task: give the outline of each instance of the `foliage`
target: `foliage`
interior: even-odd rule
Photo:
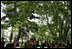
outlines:
[[[70,38],[71,35],[67,33],[69,33],[69,29],[71,29],[71,2],[69,1],[2,1],[3,4],[6,4],[7,7],[5,7],[7,8],[2,11],[5,13],[6,13],[6,17],[4,18],[8,17],[10,19],[8,23],[8,26],[11,26],[15,28],[19,28],[21,26],[20,31],[21,30],[21,34],[21,35],[24,34],[25,34],[25,35],[22,36],[25,36],[27,34],[25,33],[28,32],[31,30],[32,33],[33,31],[34,35],[32,36],[39,40],[51,40],[56,41],[54,40],[58,41],[56,40],[60,41],[59,40],[63,41],[67,40],[68,36]],[[36,18],[36,19],[38,18],[31,15],[33,14],[38,14],[39,16],[39,18],[37,19],[41,20],[41,25],[40,27],[37,23],[29,21],[30,17],[32,19]],[[57,37],[57,33],[59,33],[59,37]],[[46,35],[46,32],[48,32],[48,35]],[[55,39],[53,38],[51,37],[55,37]],[[5,18],[1,19],[4,20],[4,19]],[[22,31],[21,29],[24,29]]]

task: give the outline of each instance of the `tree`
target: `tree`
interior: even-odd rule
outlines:
[[[42,4],[42,6],[40,6],[41,8],[37,9],[38,12],[40,13],[37,13],[42,16],[43,19],[45,17],[45,19],[43,21],[45,21],[45,19],[47,20],[48,29],[50,30],[50,32],[54,36],[57,37],[56,35],[57,35],[57,33],[59,33],[59,37],[62,40],[64,39],[64,41],[66,41],[67,37],[66,37],[71,26],[70,25],[72,24],[70,22],[71,22],[70,16],[71,17],[71,14],[70,13],[72,12],[70,10],[71,9],[71,6],[70,5],[71,2],[70,1],[65,1],[64,3],[63,1],[45,1],[45,2],[40,2],[40,4],[39,5]],[[51,22],[49,22],[50,20],[49,19],[51,18],[52,19]],[[44,15],[42,16],[42,15]],[[49,18],[49,17],[51,17]],[[44,16],[44,17],[43,16]]]
[[[12,28],[18,28],[19,30],[17,38],[19,40],[22,34],[26,34],[31,30],[31,32],[35,32],[34,33],[35,38],[39,38],[40,39],[41,38],[42,40],[46,40],[47,38],[47,41],[49,37],[50,38],[55,37],[56,38],[55,41],[57,38],[63,41],[66,41],[68,37],[68,34],[72,32],[68,31],[71,29],[71,2],[69,1],[43,1],[45,2],[41,1],[4,1],[1,3],[6,4],[6,9],[4,11],[6,14],[6,16],[1,19],[4,20],[7,16],[10,20],[6,22],[8,22],[8,26],[12,26]],[[41,24],[40,27],[37,23],[29,21],[30,18],[30,20],[35,19],[39,19]],[[38,17],[34,16],[33,14],[36,14],[40,16]],[[10,39],[11,42],[12,37],[12,33]],[[59,37],[57,37],[57,32],[59,35]],[[46,35],[47,31],[49,35]],[[26,35],[22,35],[24,36]],[[46,39],[45,38],[46,36]]]
[[[18,2],[17,1],[4,1],[2,3],[7,5],[7,8],[4,11],[6,13],[6,17],[8,17],[10,20],[8,24],[9,26],[12,26],[13,28],[19,28],[19,32],[17,38],[19,42],[20,37],[21,33],[22,32],[21,29],[22,29],[22,27],[26,27],[26,26],[24,26],[26,24],[26,21],[27,21],[28,17],[30,17],[32,20],[33,18],[38,18],[33,16],[32,16],[32,10],[33,10],[33,8],[31,8],[33,6],[33,7],[36,7],[34,5],[31,5],[31,6],[29,4],[33,4],[31,2],[25,1],[23,3],[22,1]],[[30,28],[33,31],[33,29],[36,29],[33,24],[35,24],[37,26],[38,25],[32,22],[28,21],[27,26],[30,25],[30,22],[33,26],[31,26],[31,28]],[[13,29],[11,35],[10,35],[11,37],[10,37],[10,43],[12,39],[12,36],[13,36]],[[19,9],[19,11],[16,10]],[[28,8],[30,8],[30,10]],[[32,18],[30,16],[32,16]],[[25,33],[24,31],[23,33]],[[21,5],[21,6],[20,6]],[[27,5],[27,6],[26,5]],[[13,8],[14,7],[14,8]],[[23,18],[24,18],[24,19]],[[27,27],[28,28],[28,27]],[[32,28],[32,29],[31,28]],[[29,31],[29,30],[28,30]]]

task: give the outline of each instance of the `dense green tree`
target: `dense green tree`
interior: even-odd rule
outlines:
[[[7,15],[1,18],[3,19],[0,20],[3,20],[8,17],[9,19],[9,21],[4,21],[9,23],[6,25],[2,24],[4,25],[1,25],[1,28],[5,28],[9,26],[13,27],[12,28],[12,31],[10,32],[13,32],[13,28],[18,28],[19,30],[17,38],[18,40],[22,37],[29,37],[24,35],[28,34],[26,33],[29,32],[31,30],[32,33],[33,31],[34,35],[33,35],[36,39],[41,40],[39,39],[46,40],[51,40],[49,39],[54,40],[60,40],[65,41],[69,38],[68,37],[70,38],[71,34],[70,29],[71,31],[71,2],[69,1],[2,1],[3,4],[6,5],[6,9],[3,10],[3,12]],[[37,23],[29,21],[30,18],[30,20],[34,19],[38,19],[40,20],[39,24],[40,24],[39,26]],[[11,33],[10,42],[12,39],[13,33]],[[40,17],[37,17],[34,15],[32,14],[36,14]],[[48,34],[49,35],[46,34],[47,32]],[[60,36],[57,35],[58,33],[59,35]]]
[[[46,20],[48,28],[49,31],[47,31],[53,35],[53,36],[57,37],[57,33],[59,33],[59,36],[60,40],[66,41],[67,39],[67,34],[71,32],[68,31],[71,29],[71,2],[69,1],[45,1],[43,2],[42,0],[41,2],[39,2],[37,10],[36,8],[36,13],[40,15],[42,20],[42,22]],[[51,18],[51,19],[50,20],[50,18]]]
[[[21,0],[20,2],[14,1],[3,1],[2,3],[6,4],[7,5],[5,10],[4,8],[4,12],[6,13],[5,19],[7,16],[10,20],[8,24],[8,25],[13,27],[14,28],[19,28],[19,32],[17,38],[19,40],[21,33],[21,32],[26,33],[20,30],[22,29],[20,28],[24,27],[28,28],[30,27],[26,27],[31,24],[32,25],[30,29],[32,30],[32,32],[34,28],[36,30],[38,29],[34,27],[38,25],[32,22],[28,21],[27,26],[25,25],[28,18],[29,17],[31,17],[32,16],[32,12],[33,8],[31,8],[33,5],[32,6],[28,5],[33,3],[26,1],[22,2]],[[10,36],[12,36],[10,38],[10,42],[11,42],[13,34],[12,32]],[[33,18],[37,18],[38,17],[34,17],[33,15],[32,20]],[[28,31],[29,33],[29,30],[25,30]],[[17,11],[18,8],[19,11]],[[21,6],[20,7],[20,5],[21,5]],[[25,6],[26,6],[26,7],[25,8]],[[35,7],[35,6],[34,5],[34,7]],[[2,18],[2,20],[3,20],[3,19]],[[31,29],[31,28],[32,28],[33,29]]]

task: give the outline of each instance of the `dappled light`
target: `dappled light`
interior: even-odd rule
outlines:
[[[71,1],[1,1],[1,48],[71,48]]]

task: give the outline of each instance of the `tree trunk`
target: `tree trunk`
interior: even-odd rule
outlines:
[[[13,33],[11,31],[10,38],[10,42],[12,42]]]
[[[67,39],[67,35],[69,31],[70,27],[69,25],[65,28],[64,32],[63,36],[65,36],[63,38],[65,42]]]
[[[59,25],[59,37],[62,41],[63,39],[63,35],[62,34],[63,28],[60,28],[63,26]]]
[[[23,37],[22,40],[21,47],[23,47]]]
[[[49,29],[53,36],[54,35],[55,37],[56,34],[52,32],[52,30],[48,21],[48,18],[46,13],[47,23],[47,25]]]
[[[19,32],[17,38],[18,42],[21,34],[21,25],[19,28]]]
[[[64,27],[64,31],[63,38],[65,42],[67,39],[67,35],[70,28],[69,24],[68,23],[68,18],[66,18],[66,22]]]
[[[13,28],[10,35],[10,42],[12,42],[13,32]],[[16,1],[14,4],[14,14],[16,11]],[[14,25],[13,23],[12,28]]]
[[[10,42],[12,42],[13,34],[13,28],[11,31],[10,38]]]
[[[62,32],[60,26],[60,24],[58,30],[59,34],[59,38],[62,39]]]

